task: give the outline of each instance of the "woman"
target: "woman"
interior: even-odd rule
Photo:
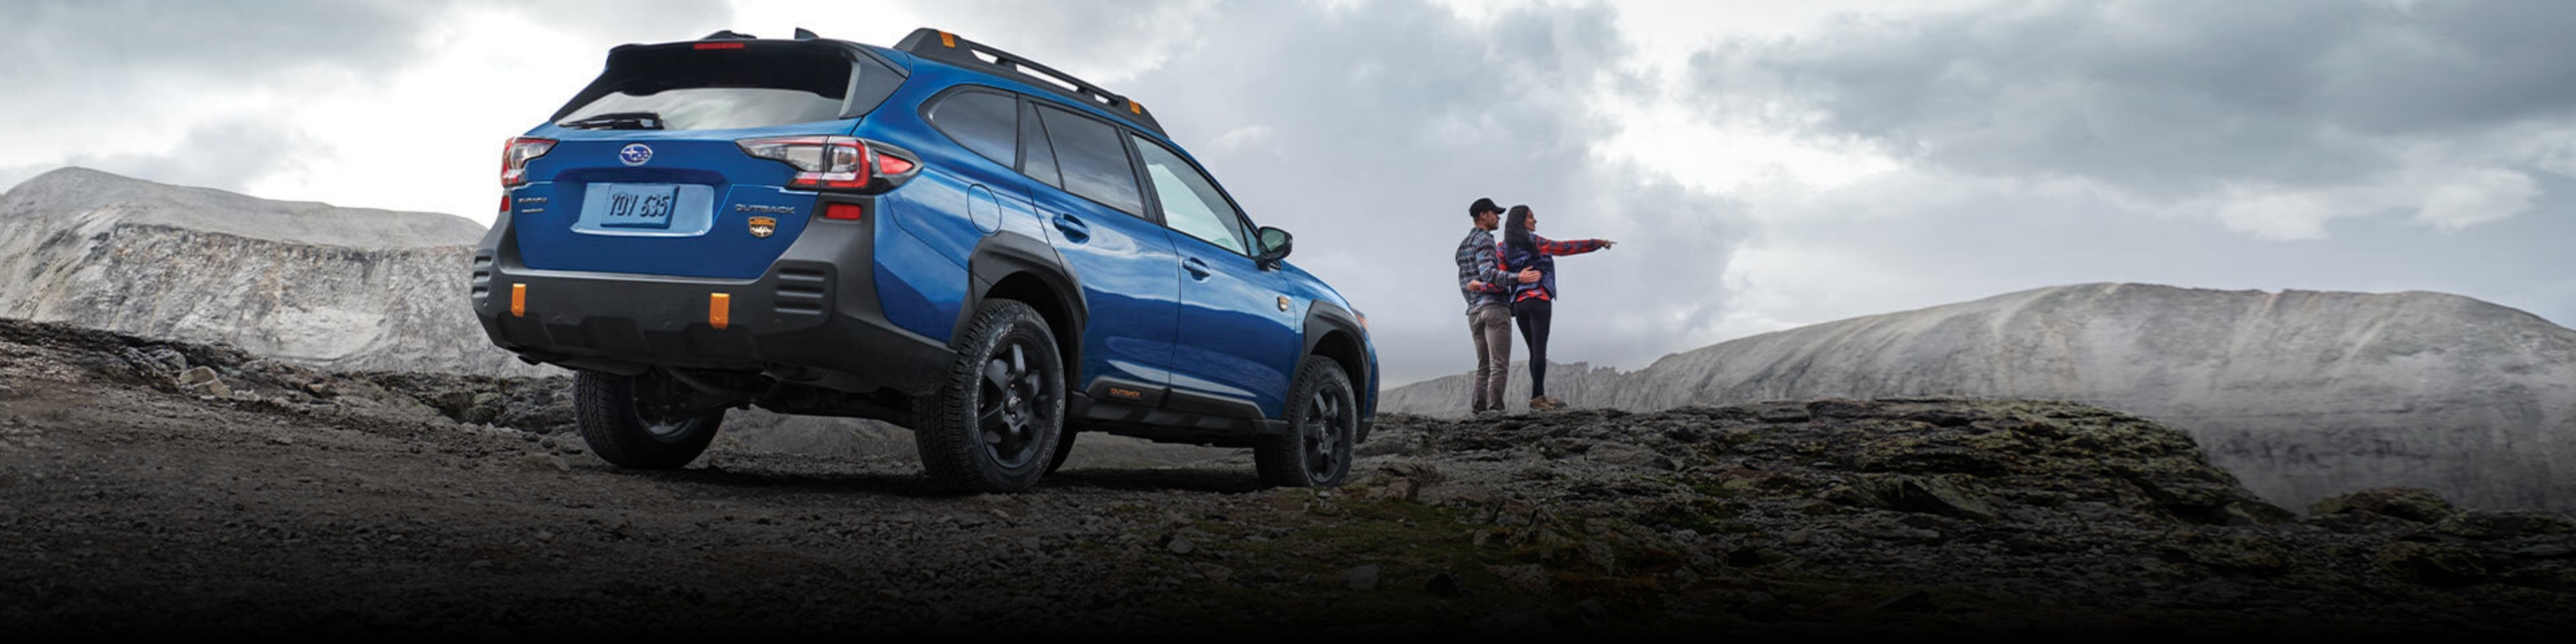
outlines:
[[[1504,271],[1515,271],[1521,268],[1536,268],[1542,275],[1537,282],[1510,284],[1513,315],[1528,350],[1532,398],[1529,404],[1532,410],[1562,409],[1564,401],[1545,395],[1546,352],[1553,303],[1559,296],[1553,257],[1579,254],[1612,247],[1616,242],[1602,239],[1585,239],[1565,241],[1550,240],[1535,234],[1537,223],[1534,211],[1525,205],[1515,205],[1505,216],[1505,234],[1499,248]]]

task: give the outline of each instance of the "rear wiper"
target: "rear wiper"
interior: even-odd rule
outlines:
[[[656,112],[620,112],[602,114],[580,119],[557,123],[561,127],[590,130],[664,130],[664,119]]]

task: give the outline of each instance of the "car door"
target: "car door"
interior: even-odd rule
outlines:
[[[1075,274],[1089,310],[1079,373],[1069,385],[1076,391],[1092,392],[1106,381],[1144,386],[1143,392],[1168,386],[1178,306],[1178,265],[1169,231],[1150,218],[1129,152],[1117,129],[1109,123],[1034,101],[1028,109],[1039,132],[1024,131],[1022,140],[1046,143],[1045,149],[1031,149],[1022,172],[1051,187],[1032,187],[1040,218],[1052,227],[1058,252]]]
[[[1301,350],[1301,328],[1308,303],[1285,295],[1279,270],[1259,265],[1253,228],[1215,182],[1184,156],[1154,140],[1130,134],[1154,205],[1169,229],[1180,267],[1179,324],[1174,343],[1171,406],[1200,405],[1199,412],[1238,416],[1256,413],[1265,418],[1281,418],[1291,377]]]

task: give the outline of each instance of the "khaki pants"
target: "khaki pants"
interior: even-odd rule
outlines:
[[[1486,305],[1470,311],[1468,317],[1478,360],[1471,383],[1473,389],[1471,412],[1481,412],[1489,409],[1500,410],[1504,408],[1504,391],[1508,378],[1508,366],[1510,361],[1512,328],[1512,313],[1509,307],[1501,305]]]

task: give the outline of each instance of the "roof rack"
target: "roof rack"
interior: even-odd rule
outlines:
[[[1035,77],[1042,81],[1032,84],[1078,100],[1087,101],[1098,107],[1153,133],[1166,136],[1153,114],[1134,101],[1093,84],[1022,57],[942,31],[924,27],[916,29],[899,42],[894,48],[914,55],[964,67],[986,71],[1008,71]]]

